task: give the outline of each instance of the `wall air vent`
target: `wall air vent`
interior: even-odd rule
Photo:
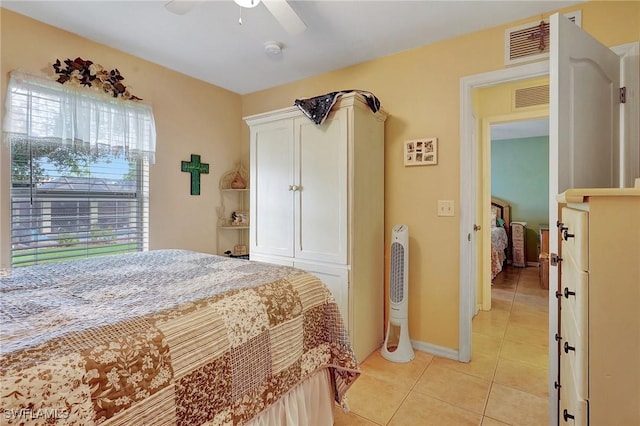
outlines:
[[[519,26],[508,28],[505,32],[505,65],[511,65],[520,63],[545,59],[549,56],[550,33],[548,20],[542,20],[527,23]],[[566,17],[581,28],[581,11],[576,11],[563,15]]]
[[[549,104],[549,84],[522,88],[513,90],[512,95],[512,105],[514,110],[524,108]]]

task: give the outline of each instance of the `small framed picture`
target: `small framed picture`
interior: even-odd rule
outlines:
[[[431,137],[433,138],[427,138],[404,141],[404,149],[403,153],[405,166],[430,165],[437,165],[437,138]]]

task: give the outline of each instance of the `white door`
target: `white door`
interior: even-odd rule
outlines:
[[[296,180],[295,203],[295,216],[297,220],[295,228],[295,258],[342,264],[347,264],[347,129],[348,109],[339,109],[329,115],[321,126],[316,125],[305,117],[295,118],[295,176]]]
[[[556,195],[571,187],[617,187],[619,179],[619,69],[620,59],[616,54],[559,14],[553,14],[550,19],[550,138],[549,142],[550,162],[549,189],[550,195],[549,221],[550,227],[554,227],[558,219]],[[550,270],[549,327],[550,424],[558,424],[557,398],[558,394],[554,386],[558,373],[557,343],[554,338],[558,320],[556,291],[558,279],[558,267],[551,266]],[[551,254],[558,253],[558,233],[550,229],[549,240]]]
[[[293,237],[294,225],[293,193],[294,175],[293,171],[294,155],[293,120],[281,120],[253,126],[251,130],[250,141],[250,191],[251,195],[250,210],[250,254],[266,254],[293,257]]]

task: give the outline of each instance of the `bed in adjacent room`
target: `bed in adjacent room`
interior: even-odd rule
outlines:
[[[344,394],[360,373],[338,307],[329,291],[316,277],[298,269],[181,250],[160,250],[17,268],[0,276],[0,374],[1,408],[6,424],[42,424],[44,416],[59,420],[58,424],[160,425],[243,424],[282,424],[287,417],[290,422],[329,425],[333,423],[332,408],[334,402],[344,403]]]
[[[503,269],[506,264],[509,244],[510,208],[508,203],[497,198],[492,197],[491,204],[491,280],[493,280]]]

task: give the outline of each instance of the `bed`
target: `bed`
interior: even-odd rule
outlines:
[[[505,201],[492,196],[491,203],[491,281],[502,271],[507,261],[509,242],[510,216],[510,205]]]
[[[0,275],[0,383],[3,424],[35,424],[116,425],[321,424],[333,424],[332,404],[345,403],[344,394],[360,373],[335,301],[325,286],[314,276],[297,269],[182,250],[159,250],[18,268]]]

